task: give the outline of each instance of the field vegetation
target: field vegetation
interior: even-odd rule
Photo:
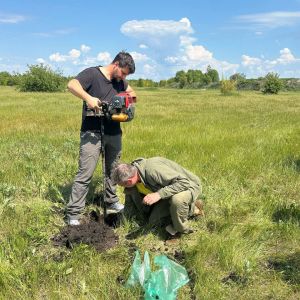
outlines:
[[[176,250],[183,251],[184,255],[180,262],[189,272],[191,282],[179,291],[178,299],[300,299],[300,293],[300,92],[282,92],[278,95],[265,95],[260,92],[241,92],[228,96],[222,96],[219,90],[200,90],[143,88],[137,89],[138,99],[136,118],[131,122],[123,125],[123,161],[128,162],[137,157],[164,156],[179,163],[199,176],[203,185],[203,198],[205,205],[205,217],[191,224],[195,232],[182,238]],[[64,225],[64,210],[77,168],[82,102],[67,92],[51,93],[23,93],[11,87],[0,87],[0,299],[140,299],[144,292],[140,289],[127,289],[119,282],[127,278],[133,260],[132,243],[143,253],[147,249],[152,256],[157,253],[170,253],[159,236],[154,231],[133,241],[126,241],[125,236],[136,224],[126,224],[115,230],[119,237],[118,246],[102,254],[87,245],[79,245],[71,249],[54,247],[51,239]],[[88,199],[87,212],[94,209],[93,200],[101,188],[101,165],[94,176]],[[124,201],[121,188],[119,190],[120,199]]]

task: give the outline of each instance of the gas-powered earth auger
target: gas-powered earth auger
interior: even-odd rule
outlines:
[[[127,122],[131,121],[134,117],[135,110],[134,103],[136,102],[136,98],[131,96],[128,92],[122,92],[113,96],[111,101],[107,102],[101,101],[100,104],[101,109],[99,113],[93,113],[94,116],[100,116],[101,128],[100,130],[101,146],[100,150],[102,167],[103,187],[103,198],[104,218],[107,219],[107,209],[105,199],[106,196],[105,191],[106,188],[105,183],[106,176],[105,163],[105,158],[104,135],[104,117],[110,120],[117,122]]]

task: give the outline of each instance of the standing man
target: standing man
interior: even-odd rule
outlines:
[[[140,158],[135,160],[130,164],[120,164],[115,167],[112,172],[112,180],[125,188],[125,203],[124,214],[128,217],[135,217],[139,221],[153,225],[160,223],[161,219],[167,217],[170,219],[170,223],[165,229],[172,235],[178,233],[187,233],[191,232],[187,222],[189,216],[199,215],[203,215],[201,200],[196,200],[201,191],[200,179],[195,175],[173,161],[160,157],[154,157],[148,159]]]
[[[106,176],[105,181],[105,199],[107,209],[119,212],[123,210],[124,206],[120,203],[116,193],[116,185],[112,184],[110,177],[112,166],[120,157],[121,153],[121,139],[122,133],[120,123],[115,121],[110,120],[102,116],[97,115],[101,109],[101,101],[109,102],[114,95],[124,91],[129,92],[132,97],[137,97],[134,91],[125,80],[126,76],[135,72],[135,64],[133,58],[128,52],[121,51],[109,65],[93,67],[88,68],[79,73],[75,78],[69,81],[68,86],[69,91],[74,95],[83,100],[82,121],[80,136],[80,146],[79,167],[72,188],[72,190],[67,207],[68,224],[73,225],[80,225],[80,216],[85,206],[86,196],[88,192],[89,186],[100,155],[101,146],[101,142],[103,142],[105,157],[105,172]],[[103,140],[101,141],[101,118],[103,118],[104,131]]]

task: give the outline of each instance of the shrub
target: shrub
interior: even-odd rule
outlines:
[[[278,74],[276,73],[269,73],[265,76],[262,90],[262,92],[266,94],[268,93],[271,94],[278,94],[278,93],[281,89],[283,86]]]
[[[227,94],[231,94],[236,91],[236,81],[232,80],[221,80],[221,89],[220,89],[222,94],[227,95]]]
[[[62,91],[64,88],[65,80],[61,73],[55,72],[48,67],[42,64],[38,65],[30,65],[28,70],[23,76],[20,85],[20,90],[26,92],[33,92],[37,91],[42,92],[53,92]]]
[[[254,90],[258,91],[261,90],[261,80],[259,79],[247,79],[243,80],[239,80],[237,83],[237,89],[240,90]]]
[[[3,86],[7,85],[9,80],[10,80],[11,76],[11,74],[5,71],[4,72],[0,72],[0,85],[5,85]]]

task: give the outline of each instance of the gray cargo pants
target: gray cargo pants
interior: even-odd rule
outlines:
[[[86,197],[89,189],[89,184],[91,181],[92,177],[100,156],[101,144],[101,135],[97,132],[86,131],[80,133],[80,144],[79,167],[73,183],[72,190],[67,207],[67,214],[70,219],[79,219],[80,216],[85,206]],[[119,201],[119,200],[116,194],[116,185],[113,185],[110,179],[112,166],[116,161],[120,159],[121,151],[121,134],[112,136],[110,135],[104,135],[103,139],[105,152],[105,168],[106,174],[105,183],[106,187],[105,194],[105,202],[112,203]]]
[[[142,203],[144,195],[139,192],[135,186],[131,188],[125,188],[124,192],[125,194],[125,202],[124,213],[125,217],[132,217],[136,219],[139,223],[153,225],[160,225],[165,222],[169,219],[168,223],[172,223],[174,228],[179,232],[183,233],[188,232],[188,218],[191,214],[191,210],[194,206],[193,207],[192,195],[190,191],[188,190],[178,193],[167,199],[161,199],[156,203],[151,206],[147,206]]]

